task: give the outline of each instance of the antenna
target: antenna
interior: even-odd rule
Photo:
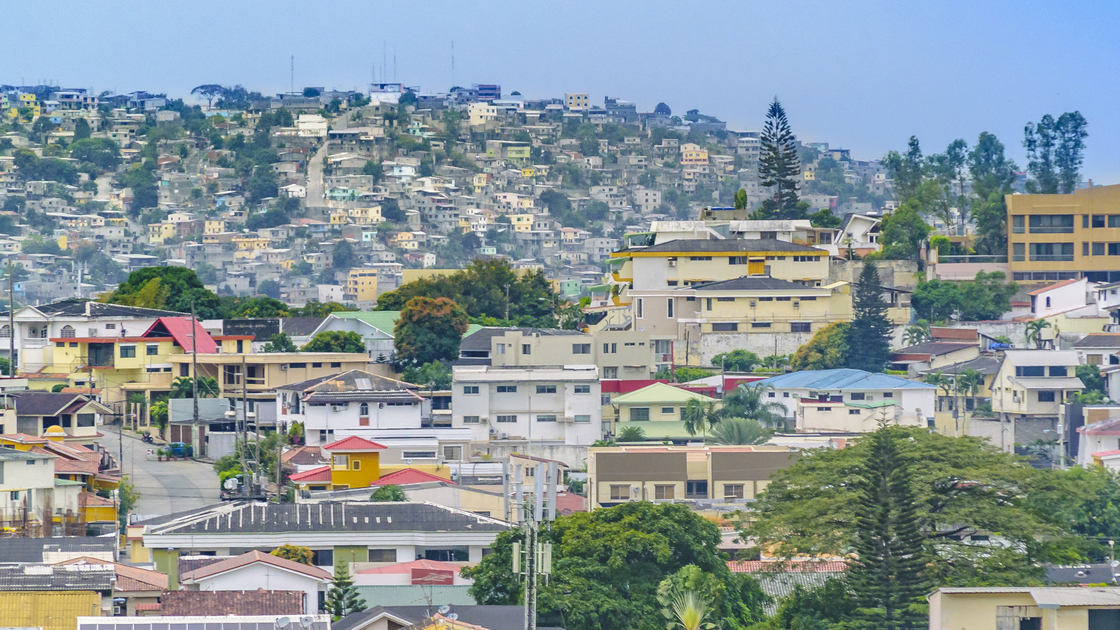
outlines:
[[[294,55],[292,55],[290,61],[290,92],[294,94]]]
[[[393,63],[393,81],[396,82],[397,80],[397,66],[395,49],[394,48]]]
[[[451,42],[451,88],[455,87],[455,67],[454,44],[454,39]]]

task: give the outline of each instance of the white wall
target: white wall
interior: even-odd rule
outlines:
[[[369,422],[368,426],[360,426],[361,404],[356,402],[348,403],[340,406],[337,411],[330,405],[302,405],[303,415],[289,414],[285,417],[287,421],[301,421],[305,423],[305,433],[308,445],[320,445],[319,430],[328,430],[338,432],[344,430],[389,429],[419,429],[421,425],[421,404],[418,400],[414,405],[404,406],[393,406],[387,404],[383,407],[376,403],[369,403],[368,416]]]
[[[1046,317],[1058,313],[1069,311],[1086,305],[1087,300],[1088,280],[1083,278],[1079,281],[1057,288],[1048,291],[1033,297],[1033,313],[1035,317]],[[1046,304],[1049,298],[1049,305]]]
[[[246,567],[200,580],[197,585],[198,590],[215,591],[253,590],[257,589],[274,590],[296,590],[305,592],[305,614],[317,613],[318,601],[318,592],[322,583],[313,578],[301,575],[269,565],[257,562]]]
[[[496,371],[489,382],[453,381],[452,411],[452,428],[468,428],[472,430],[472,442],[488,442],[505,434],[511,439],[558,441],[571,445],[589,445],[601,437],[601,406],[599,382],[582,379],[575,381],[516,381],[513,375],[506,377]],[[556,385],[556,393],[536,393],[536,385]],[[516,422],[500,423],[496,420],[499,415],[512,415],[518,417]],[[476,416],[487,419],[475,424],[463,423],[464,416]],[[590,392],[585,394],[574,394],[575,385],[589,385]],[[518,387],[516,392],[497,392],[498,384]],[[464,394],[464,386],[479,386],[479,394]],[[542,415],[555,415],[556,422],[542,422],[537,419]],[[577,416],[588,416],[589,422],[564,421]],[[492,438],[491,429],[497,432],[498,436]]]

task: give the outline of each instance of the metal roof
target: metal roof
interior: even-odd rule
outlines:
[[[624,404],[628,405],[639,404],[686,404],[691,400],[697,400],[703,403],[716,402],[713,398],[701,394],[663,383],[654,383],[645,387],[629,393],[612,398],[612,404]]]
[[[1027,389],[1084,389],[1084,384],[1079,378],[1075,377],[1039,378],[1033,378],[1013,377],[1015,383]]]
[[[713,282],[687,287],[697,291],[793,291],[804,292],[816,290],[821,291],[819,287],[814,288],[767,276],[743,276],[735,279]]]
[[[677,239],[645,247],[628,248],[615,253],[624,255],[643,252],[654,253],[722,252],[766,252],[813,253],[825,257],[829,256],[827,251],[812,247],[774,239],[729,239],[711,240],[689,239]]]
[[[1077,353],[1073,351],[1021,349],[1009,349],[1004,351],[1004,359],[1014,366],[1036,366],[1040,365],[1075,366],[1080,363]]]
[[[758,382],[758,386],[776,389],[848,390],[880,390],[910,388],[915,389],[937,389],[933,385],[891,375],[847,368],[793,372],[769,378]]]
[[[111,537],[104,538],[96,537],[63,537],[29,538],[8,537],[0,539],[0,557],[4,563],[37,563],[43,561],[44,552],[63,552],[87,555],[110,553],[115,555],[116,549],[115,540]]]
[[[1095,334],[1090,334],[1079,340],[1073,344],[1073,348],[1083,349],[1094,348],[1111,349],[1120,348],[1120,333],[1099,333]]]
[[[88,591],[111,592],[116,578],[115,566],[109,565],[59,565],[25,564],[14,566],[0,566],[0,591]]]

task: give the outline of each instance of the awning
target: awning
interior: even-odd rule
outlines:
[[[1027,389],[1036,389],[1053,390],[1060,389],[1065,390],[1080,389],[1084,389],[1084,384],[1079,378],[1073,377],[1043,378],[1021,378],[1015,377],[1014,381],[1016,384]]]

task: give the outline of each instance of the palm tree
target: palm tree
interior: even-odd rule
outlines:
[[[169,395],[172,398],[193,398],[193,380],[189,377],[177,377],[171,383]],[[216,378],[201,376],[198,382],[198,391],[200,398],[209,397],[216,397],[220,394]]]
[[[705,404],[698,399],[694,398],[687,402],[681,413],[685,429],[689,434],[694,436],[698,433],[704,433],[706,437],[706,431],[712,419],[715,414],[714,403]]]
[[[645,434],[642,427],[634,426],[628,426],[623,428],[619,434],[618,439],[619,442],[640,442],[645,440]]]
[[[733,445],[749,445],[765,443],[769,438],[770,432],[764,428],[762,424],[755,420],[748,418],[735,417],[724,419],[712,428],[713,433],[710,439],[714,444]]]
[[[743,384],[725,395],[722,400],[721,417],[732,417],[752,419],[768,427],[785,427],[786,408],[778,402],[768,400],[769,389],[758,385],[748,384]]]
[[[672,615],[676,618],[676,624],[684,630],[697,630],[714,627],[711,623],[704,623],[704,619],[707,615],[710,606],[697,592],[689,590],[677,593],[671,602]],[[670,623],[670,629],[674,624]]]
[[[1030,321],[1026,325],[1026,339],[1028,344],[1033,342],[1038,349],[1042,349],[1046,341],[1042,337],[1042,331],[1047,328],[1052,328],[1051,323],[1044,319]]]
[[[904,343],[908,346],[916,345],[932,339],[929,320],[919,320],[916,324],[910,326],[905,330],[903,338]]]

